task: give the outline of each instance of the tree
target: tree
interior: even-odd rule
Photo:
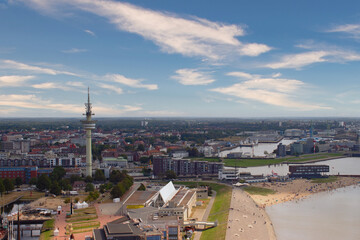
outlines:
[[[119,186],[117,185],[115,185],[112,189],[110,193],[113,199],[114,198],[119,198],[121,195],[120,191],[121,193],[121,191]]]
[[[46,174],[42,174],[39,178],[37,183],[36,186],[40,191],[42,191],[46,189],[47,190],[49,190],[51,186],[51,181],[49,177]]]
[[[31,178],[29,182],[30,185],[36,185],[37,183],[37,178]]]
[[[100,193],[103,193],[101,194],[105,193],[106,189],[106,185],[105,184],[101,184],[99,188]]]
[[[77,175],[71,175],[70,178],[70,182],[73,183],[76,181],[80,181],[81,179],[81,177]]]
[[[106,179],[103,171],[99,169],[98,168],[95,172],[94,179],[95,181],[99,181],[104,182]]]
[[[142,170],[143,175],[146,176],[150,176],[151,174],[151,169],[149,168],[144,167]]]
[[[85,182],[89,183],[93,182],[93,178],[90,176],[86,176],[85,181]]]
[[[95,188],[93,184],[91,183],[87,183],[85,189],[86,192],[91,192],[95,190]]]
[[[137,148],[137,151],[145,151],[145,148],[143,144],[139,144]]]
[[[113,170],[110,174],[109,180],[113,183],[116,184],[124,179],[125,177],[124,173],[119,171],[120,170]]]
[[[57,195],[60,195],[61,193],[61,189],[58,183],[56,182],[58,181],[53,181],[53,183],[51,185],[50,193]]]
[[[18,187],[20,187],[20,184],[21,186],[23,182],[21,177],[16,177],[15,181],[15,185]]]
[[[171,170],[169,170],[165,172],[165,175],[166,179],[175,179],[177,177],[175,172]]]
[[[66,174],[66,172],[64,168],[60,166],[56,166],[53,170],[53,171],[50,175],[51,180],[54,181],[58,181],[62,179]]]
[[[144,164],[149,164],[149,162],[150,158],[148,157],[141,157],[140,160],[141,163]]]
[[[146,186],[145,188],[144,184],[141,183],[140,187],[136,190],[141,191],[145,191],[146,190]]]
[[[65,191],[69,191],[72,190],[72,185],[71,187],[70,180],[68,179],[60,179],[62,180],[58,181],[60,188]]]
[[[3,182],[4,188],[5,186],[5,190],[8,194],[8,192],[14,190],[14,185],[12,181],[8,178],[5,178]]]
[[[94,190],[96,191],[91,191],[88,196],[87,195],[86,201],[96,201],[97,197],[98,199],[100,195],[98,191]]]
[[[187,148],[187,152],[189,153],[189,157],[199,157],[200,155],[200,154],[197,148],[195,147],[191,148]]]
[[[0,191],[1,197],[5,191],[5,187],[2,179],[0,179]]]

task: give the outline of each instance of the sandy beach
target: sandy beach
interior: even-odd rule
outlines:
[[[239,239],[258,240],[275,240],[276,238],[274,230],[271,222],[269,218],[264,209],[258,207],[251,197],[240,188],[233,188],[228,220],[226,236],[227,240]]]
[[[337,181],[329,183],[312,183],[311,180],[301,179],[297,179],[290,182],[264,183],[255,183],[250,185],[253,186],[271,189],[277,192],[274,194],[270,194],[266,196],[258,195],[251,195],[252,199],[260,206],[263,207],[270,206],[275,204],[293,200],[299,200],[305,198],[311,194],[326,191],[330,191],[335,189],[352,185],[357,184],[360,180],[360,178],[350,177],[338,177]]]

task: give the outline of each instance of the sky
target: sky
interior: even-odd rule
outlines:
[[[360,16],[360,2],[356,0],[279,1],[257,0],[190,0],[145,0],[122,1],[110,0],[0,0],[0,117],[82,117],[89,87],[95,117],[229,117],[240,118],[263,117],[360,117]]]

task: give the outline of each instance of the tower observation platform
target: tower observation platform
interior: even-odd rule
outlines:
[[[91,130],[95,129],[96,123],[97,122],[91,119],[92,115],[96,115],[92,112],[92,105],[90,102],[90,98],[89,87],[88,89],[88,101],[85,105],[85,112],[86,120],[81,120],[82,125],[83,127],[86,131],[86,176],[92,176],[92,148],[91,150],[92,143]]]

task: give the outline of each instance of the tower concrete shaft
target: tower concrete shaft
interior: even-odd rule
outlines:
[[[83,126],[86,131],[86,176],[92,176],[92,145],[91,130],[96,128],[95,127],[95,123],[97,122],[92,120],[91,117],[95,113],[92,113],[92,103],[91,105],[90,100],[89,87],[88,89],[88,101],[85,105],[85,109],[86,111],[84,115],[86,115],[86,120],[81,121]]]

